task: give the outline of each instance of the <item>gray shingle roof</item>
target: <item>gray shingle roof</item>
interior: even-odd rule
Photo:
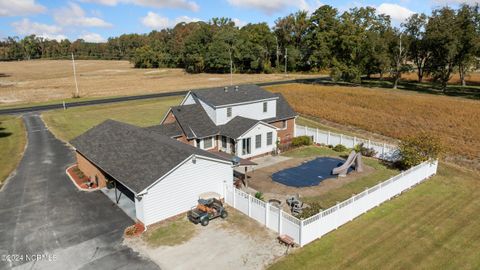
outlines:
[[[197,104],[193,104],[191,105],[186,105],[176,106],[171,108],[172,112],[177,120],[177,121],[187,136],[187,138],[202,138],[212,136],[218,134],[218,128],[213,122],[207,114],[201,105]]]
[[[261,121],[237,116],[225,124],[220,126],[219,125],[220,133],[220,134],[231,138],[236,139],[258,123]]]
[[[219,106],[253,101],[276,98],[277,96],[272,93],[265,90],[256,85],[240,85],[236,91],[234,86],[230,86],[226,92],[224,87],[213,88],[198,90],[193,90],[192,93],[199,98],[205,102],[211,105],[215,106]]]
[[[153,132],[170,137],[178,137],[182,135],[183,133],[182,129],[179,127],[177,123],[168,123],[170,124],[165,124],[152,126],[144,128],[146,130]]]
[[[151,131],[142,128],[111,120],[107,120],[84,133],[71,141],[71,144],[84,156],[114,178],[129,188],[137,194],[146,188],[190,156],[194,154],[211,158],[220,159],[218,156],[208,152]]]
[[[276,117],[267,119],[265,119],[262,121],[269,123],[281,120],[289,119],[297,116],[297,114],[288,103],[285,99],[281,93],[272,93],[279,98],[277,99],[276,104],[277,102],[276,111]]]

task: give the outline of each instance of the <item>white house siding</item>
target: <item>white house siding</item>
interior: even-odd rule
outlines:
[[[182,104],[180,105],[189,105],[196,104],[196,103],[192,95],[189,93],[185,98]]]
[[[239,116],[252,119],[259,120],[271,118],[276,117],[276,99],[272,100],[264,101],[267,102],[267,107],[268,108],[266,113],[263,112],[263,102],[257,102],[248,104],[231,106],[228,106],[232,108],[232,113],[231,117],[227,117],[227,107],[217,108],[216,111],[216,120],[213,121],[218,125],[222,125],[228,122],[236,116]]]
[[[200,105],[202,106],[207,114],[211,119],[215,124],[216,115],[216,113],[215,109],[201,100],[199,100]]]
[[[143,202],[144,202],[143,198],[140,200],[139,201],[137,197],[135,197],[135,201],[136,219],[145,224],[145,222],[143,210]]]
[[[276,147],[277,133],[275,129],[262,123],[258,123],[256,126],[246,133],[239,138],[236,145],[237,149],[237,154],[239,157],[246,158],[253,157],[259,155],[265,154],[266,153],[270,153],[275,150]],[[243,155],[242,150],[242,139],[251,137],[251,153],[247,155]],[[260,148],[256,149],[256,135],[260,134],[262,135],[261,139],[262,143]],[[267,147],[267,133],[272,131],[272,144]]]
[[[179,167],[163,179],[149,189],[147,194],[143,195],[143,206],[144,224],[149,225],[184,212],[188,211],[197,204],[198,197],[201,193],[213,191],[225,196],[224,183],[229,186],[233,185],[233,170],[230,164],[223,163],[202,158],[197,156],[194,164],[191,157]]]

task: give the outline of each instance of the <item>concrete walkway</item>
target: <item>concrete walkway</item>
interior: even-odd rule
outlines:
[[[115,196],[115,189],[102,188],[101,191],[103,193],[118,207],[134,221],[136,220],[136,216],[135,203],[126,196],[119,191],[117,189],[117,196],[121,195],[117,204]]]

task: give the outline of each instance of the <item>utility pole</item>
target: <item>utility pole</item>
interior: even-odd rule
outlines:
[[[277,70],[278,70],[280,64],[279,55],[280,53],[278,41],[278,38],[275,34],[276,44],[276,64],[275,62],[276,66]]]
[[[72,53],[72,61],[74,77],[75,84],[76,90],[75,96],[73,97],[80,97],[79,95],[79,91],[76,75],[76,70],[74,56],[73,51]]]
[[[230,85],[233,86],[233,68],[232,53],[232,49],[229,50],[230,62]]]
[[[287,73],[287,66],[288,54],[288,50],[289,49],[285,48],[285,75],[288,76]]]

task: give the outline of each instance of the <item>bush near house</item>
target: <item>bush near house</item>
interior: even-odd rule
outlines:
[[[292,146],[296,147],[303,146],[311,145],[312,144],[312,140],[311,137],[307,136],[299,136],[292,139]]]
[[[339,144],[334,147],[332,149],[337,152],[345,152],[347,149],[347,147],[343,146],[345,145]]]
[[[374,157],[377,153],[373,148],[369,148],[365,147],[363,143],[357,145],[352,149],[355,150],[356,152],[360,152],[363,156],[371,157]]]

